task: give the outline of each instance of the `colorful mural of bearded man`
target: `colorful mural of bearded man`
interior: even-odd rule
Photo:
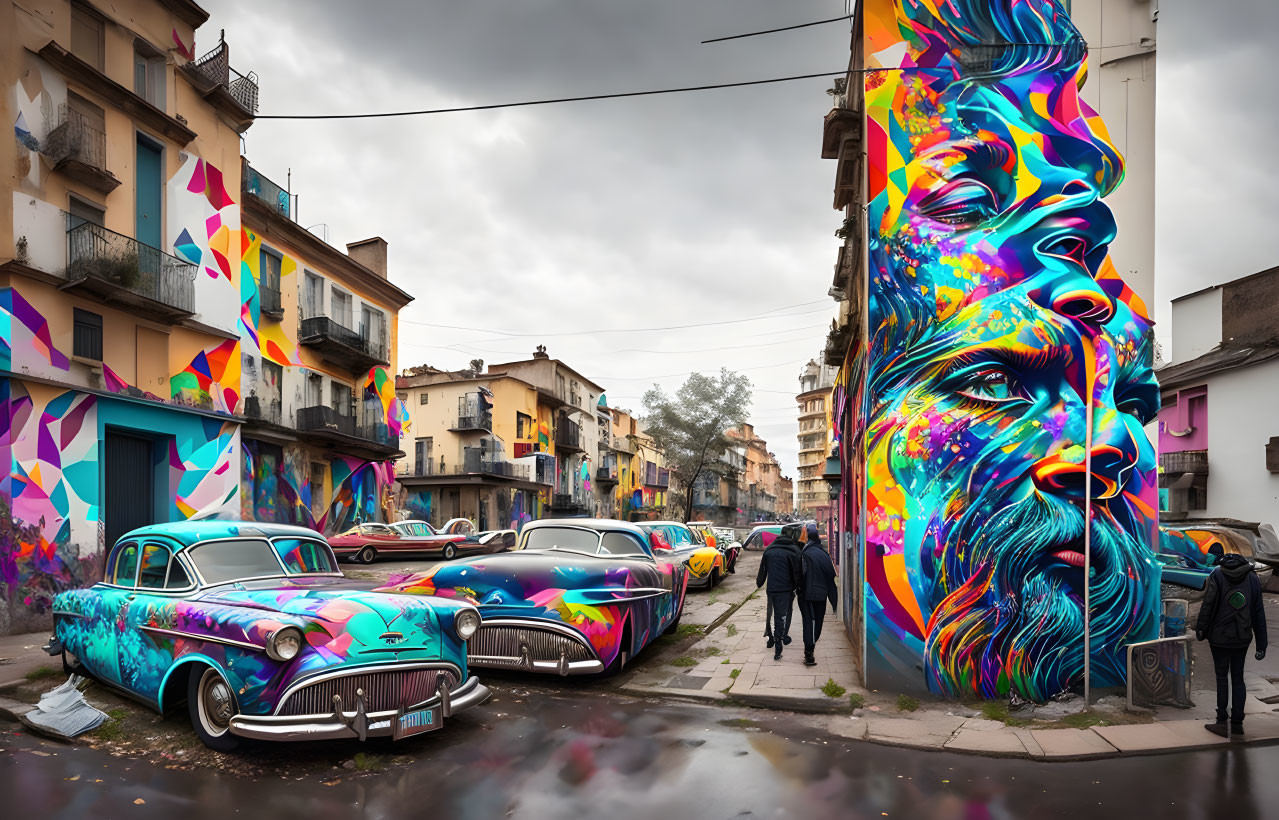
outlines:
[[[868,332],[860,413],[867,489],[864,522],[868,680],[876,686],[926,687],[949,696],[1048,698],[1083,683],[1085,585],[1091,597],[1091,685],[1119,685],[1125,680],[1125,644],[1157,637],[1159,572],[1153,558],[1157,520],[1156,459],[1142,426],[1155,419],[1160,395],[1152,371],[1153,338],[1144,305],[1118,277],[1106,256],[1116,225],[1102,198],[1120,182],[1124,166],[1097,115],[1079,98],[1088,48],[1057,0],[870,0],[863,5],[866,64],[865,90],[868,185]],[[1085,577],[1084,528],[1091,527],[1091,577]],[[1092,410],[1091,459],[1086,452],[1089,406]],[[1091,463],[1091,503],[1086,502],[1086,463]]]

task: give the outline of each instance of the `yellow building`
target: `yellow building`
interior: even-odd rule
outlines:
[[[519,528],[524,522],[545,516],[550,509],[557,473],[552,438],[539,418],[550,418],[535,385],[505,374],[483,374],[473,370],[450,372],[422,366],[408,369],[397,378],[397,389],[407,409],[412,438],[404,441],[409,457],[399,463],[396,473],[404,515],[438,524],[459,517],[471,519],[479,529]]]
[[[52,594],[101,579],[104,546],[129,529],[158,521],[238,514],[240,342],[239,134],[251,125],[256,108],[256,79],[232,71],[225,42],[196,60],[195,36],[208,14],[186,0],[122,0],[97,4],[51,0],[0,2],[0,118],[13,125],[15,139],[0,141],[6,191],[0,197],[0,489],[0,562],[14,568],[0,582],[0,632],[21,632],[48,625]]]
[[[328,533],[341,532],[355,522],[396,520],[393,460],[401,455],[400,440],[407,417],[394,389],[399,310],[414,298],[388,280],[387,243],[379,237],[348,244],[345,254],[293,221],[291,195],[244,161],[241,176],[243,333],[241,348],[243,406],[241,511],[245,519],[300,524]]]

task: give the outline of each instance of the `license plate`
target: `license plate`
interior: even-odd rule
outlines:
[[[442,711],[438,708],[428,708],[407,713],[398,717],[393,732],[393,738],[397,740],[414,735],[438,729],[442,727]]]

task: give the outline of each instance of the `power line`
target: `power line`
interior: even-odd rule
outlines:
[[[704,322],[688,325],[644,328],[609,328],[586,331],[520,333],[491,330],[508,337],[519,338],[570,336],[590,335],[606,333],[619,333],[650,332],[699,328],[773,319],[806,316],[830,311],[828,307],[819,310],[796,313],[773,315],[763,314],[741,319],[712,322]],[[398,323],[428,327],[457,330],[490,330],[486,328],[478,328],[463,326],[456,326],[400,319]]]
[[[691,375],[694,371],[687,372],[641,377],[626,377],[604,376],[594,377],[604,381],[644,381],[654,379],[671,378]],[[745,367],[736,369],[739,371],[746,371],[764,369],[768,369],[786,366],[793,366],[802,362],[804,360],[796,360],[769,365]]]
[[[849,14],[843,16],[801,24],[747,33],[716,38],[701,41],[701,44],[714,43],[792,30],[819,25],[851,19],[853,15]]]
[[[343,114],[258,114],[255,118],[260,120],[271,119],[306,120],[333,119],[368,119],[452,113],[547,105],[563,103],[660,95],[762,85],[846,75],[849,71],[845,69],[834,72],[823,72],[757,80],[710,84],[640,91],[612,93],[468,106],[416,110]]]

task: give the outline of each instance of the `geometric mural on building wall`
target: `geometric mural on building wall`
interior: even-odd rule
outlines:
[[[184,369],[170,377],[170,386],[172,398],[175,403],[211,409],[221,413],[234,414],[239,402],[241,363],[238,340],[226,340],[211,349],[199,351]]]
[[[404,404],[396,395],[394,379],[389,375],[384,367],[377,366],[371,369],[366,377],[364,388],[366,395],[376,396],[381,404],[386,424],[392,433],[398,438],[407,435],[409,431],[409,414]]]
[[[51,375],[58,375],[43,369],[46,364],[64,373],[70,369],[69,358],[55,347],[47,319],[25,300],[17,289],[3,286],[0,290],[0,326],[5,332],[0,343],[0,360],[8,361],[17,356],[19,365],[24,366],[34,373],[47,372]],[[35,359],[30,358],[29,354],[35,354]],[[5,369],[11,369],[8,363]]]
[[[1159,569],[1154,557],[1157,509],[1156,458],[1142,427],[1158,410],[1159,392],[1152,371],[1152,327],[1143,305],[1115,273],[1106,255],[1115,221],[1101,199],[1122,180],[1123,162],[1099,117],[1080,98],[1088,49],[1060,2],[870,0],[862,6],[868,71],[864,76],[867,157],[868,337],[863,355],[844,364],[864,385],[845,379],[855,403],[840,435],[841,448],[864,451],[865,517],[858,523],[864,559],[867,685],[987,698],[1015,696],[1040,701],[1084,683],[1084,589],[1091,595],[1091,684],[1104,687],[1125,682],[1125,644],[1154,638],[1158,631]],[[1088,405],[1092,407],[1092,500],[1082,499]],[[1084,556],[1085,504],[1093,509],[1090,556]],[[845,491],[859,487],[845,475]]]
[[[314,516],[310,471],[311,462],[304,447],[298,444],[288,444],[281,448],[246,438],[241,445],[242,458],[240,514],[247,520],[294,524],[307,527],[325,534],[340,532],[359,522],[389,520],[393,501],[394,461],[377,462],[342,456],[331,458],[326,462],[328,484],[332,489],[332,496],[323,515]]]
[[[11,460],[0,481],[0,537],[0,581],[4,582],[7,594],[0,620],[8,620],[11,632],[25,620],[46,613],[56,592],[93,581],[100,568],[101,555],[97,542],[98,500],[99,496],[96,396],[69,391],[57,395],[38,408],[19,381],[0,380],[6,394],[0,397],[0,453],[7,449]]]
[[[239,424],[203,417],[196,417],[191,420],[199,425],[201,434],[193,437],[173,437],[169,445],[169,482],[176,519],[234,518],[238,511],[239,476],[232,463],[239,455]]]
[[[242,229],[240,270],[240,302],[239,325],[243,354],[263,358],[283,367],[302,365],[296,340],[291,338],[284,322],[276,321],[262,322],[260,300],[260,265],[261,237],[248,229]],[[292,256],[284,255],[281,261],[281,290],[285,276],[296,274],[297,262]]]

